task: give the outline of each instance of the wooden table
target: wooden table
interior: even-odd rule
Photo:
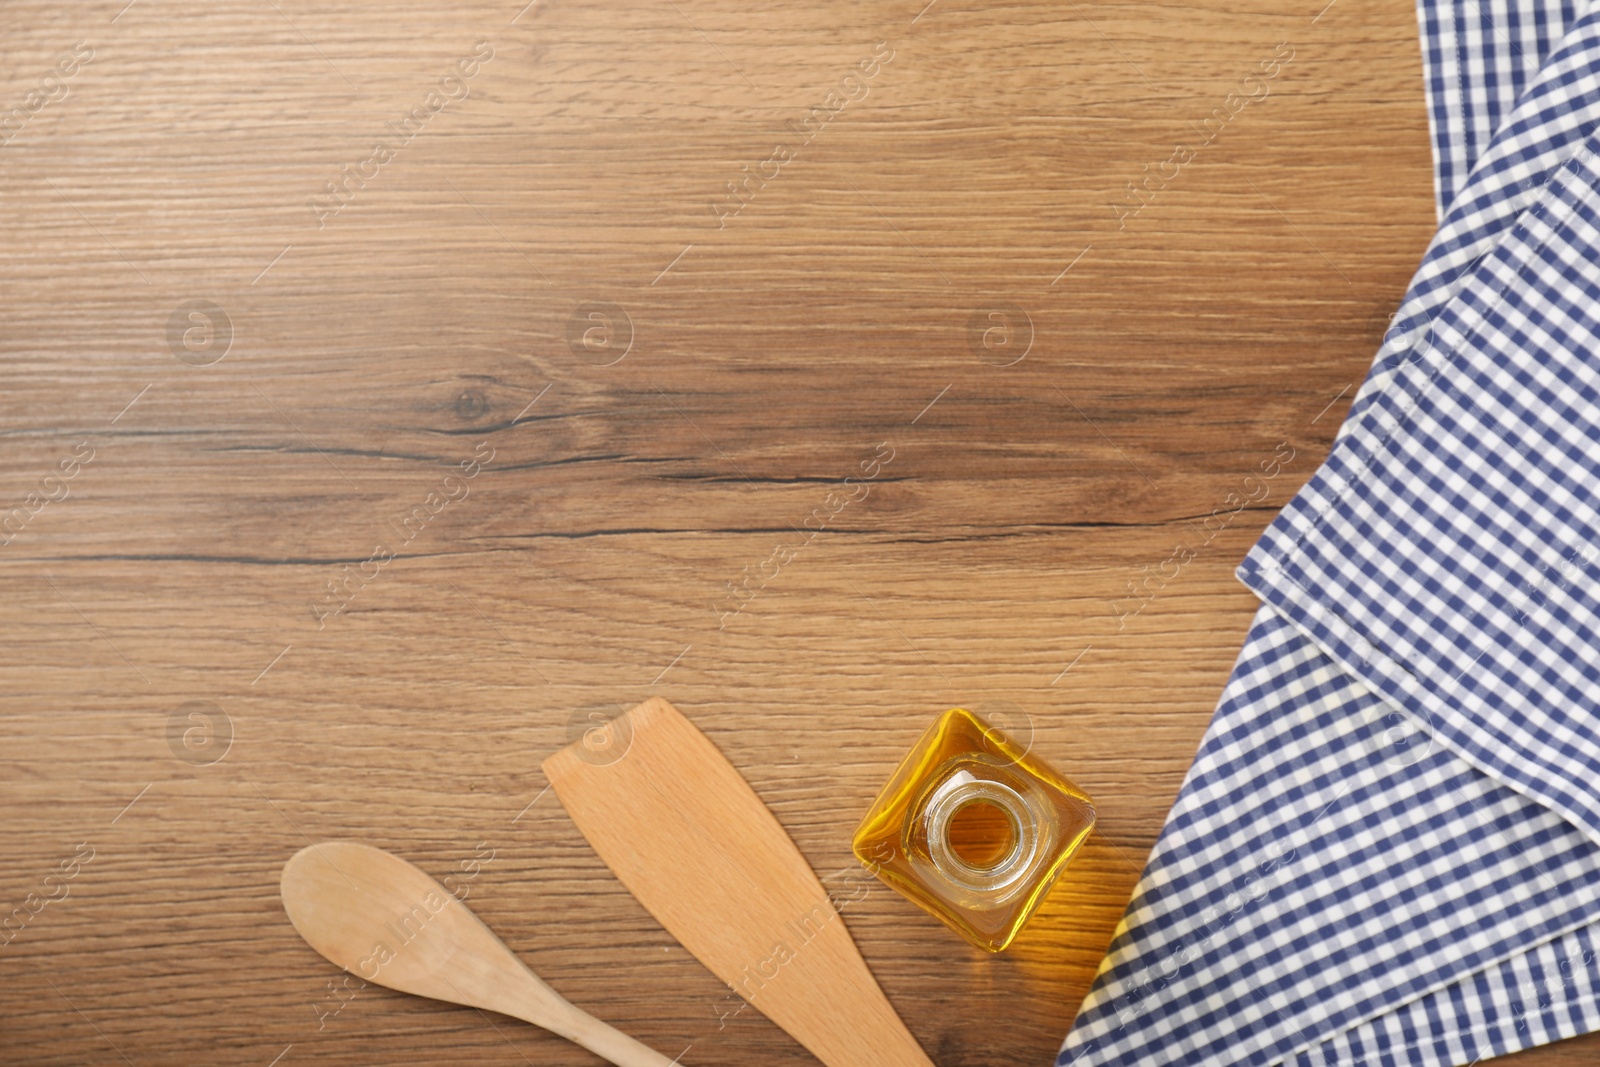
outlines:
[[[1041,752],[1101,802],[1099,832],[1013,951],[985,957],[885,888],[849,893],[848,926],[909,1025],[941,1067],[1047,1063],[1069,1025],[1213,708],[1256,603],[1231,572],[1260,529],[1321,460],[1432,228],[1429,151],[1412,4],[1398,0],[1153,3],[568,3],[101,2],[63,5],[8,4],[3,106],[22,109],[0,154],[0,306],[3,553],[4,908],[54,895],[0,950],[0,1060],[21,1064],[593,1064],[589,1055],[533,1028],[372,988],[335,998],[332,969],[295,936],[276,897],[281,864],[309,840],[359,838],[456,878],[478,913],[565,996],[656,1047],[695,1065],[815,1062],[685,955],[612,878],[547,791],[538,762],[583,729],[588,715],[662,693],[691,715],[746,774],[823,876],[853,887],[849,836],[869,801],[931,716],[954,704],[1011,707]],[[1593,1039],[1524,1055],[1525,1064],[1587,1063]],[[1246,477],[1292,450],[1264,498]]]

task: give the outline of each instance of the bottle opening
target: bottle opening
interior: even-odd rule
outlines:
[[[1042,842],[1041,825],[1031,803],[1008,784],[975,774],[987,768],[977,765],[956,770],[934,788],[923,803],[915,825],[929,861],[948,889],[957,895],[978,894],[989,897],[1011,893],[1027,875],[1037,859]]]
[[[946,830],[950,851],[960,862],[976,871],[988,871],[1000,866],[1011,856],[1018,844],[1018,829],[1010,812],[987,799],[975,798],[960,806],[950,817]]]

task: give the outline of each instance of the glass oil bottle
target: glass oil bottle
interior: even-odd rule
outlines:
[[[1086,793],[976,714],[957,707],[938,717],[898,768],[857,829],[852,843],[856,857],[881,879],[982,949],[997,953],[1009,945],[1046,896],[1093,827],[1096,815],[1092,800]]]

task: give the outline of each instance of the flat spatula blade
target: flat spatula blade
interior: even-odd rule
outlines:
[[[580,741],[548,758],[542,766],[556,794],[588,841],[625,886],[681,944],[722,980],[830,1067],[933,1067],[875,981],[819,880],[771,811],[710,740],[663,698],[650,698],[609,728],[631,738],[624,751],[599,758]]]

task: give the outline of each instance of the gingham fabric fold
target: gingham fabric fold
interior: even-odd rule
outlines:
[[[1264,601],[1211,726],[1059,1059],[1059,1064],[1457,1065],[1600,1028],[1600,468],[1600,138],[1600,19],[1565,5],[1469,1],[1454,7],[1420,8],[1441,202],[1450,205],[1328,460],[1246,558],[1239,575]]]
[[[1501,129],[1504,115],[1520,98],[1570,24],[1590,5],[1584,0],[1416,0],[1434,151],[1436,202],[1441,219],[1458,198],[1458,187]]]
[[[1576,21],[1515,108],[1508,105],[1505,126],[1472,169],[1437,231],[1383,340],[1370,374],[1352,405],[1339,436],[1363,425],[1369,406],[1390,394],[1389,386],[1395,372],[1416,360],[1428,341],[1433,320],[1466,280],[1466,271],[1496,247],[1543,190],[1551,175],[1577,153],[1591,132],[1600,127],[1600,14],[1599,10]],[[1436,129],[1444,126],[1443,118],[1436,118]]]
[[[1276,1064],[1293,1056],[1297,1064],[1461,1063],[1530,1043],[1525,1006],[1551,999],[1517,978],[1518,960],[1529,947],[1575,932],[1600,941],[1593,887],[1600,882],[1600,849],[1563,819],[1480,773],[1422,733],[1408,730],[1396,711],[1266,606],[1259,613],[1209,731],[1059,1062],[1089,1064]],[[1556,946],[1573,981],[1600,982],[1596,958]],[[1595,1021],[1540,1020],[1543,1032],[1567,1034],[1600,1023]],[[1482,991],[1499,982],[1516,993],[1484,1012]]]
[[[1242,579],[1340,661],[1486,772],[1557,811],[1600,840],[1600,303],[1600,145],[1591,139],[1555,176],[1501,244],[1484,258],[1433,322],[1429,336],[1280,516],[1241,566]]]

